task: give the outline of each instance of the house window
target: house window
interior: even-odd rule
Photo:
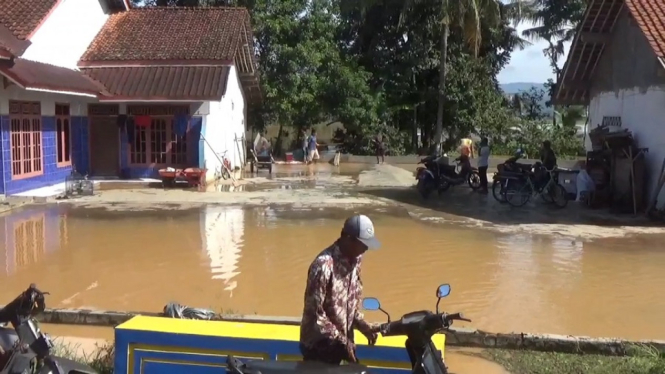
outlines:
[[[138,126],[132,123],[127,126],[134,126],[130,131],[133,131],[134,137],[133,141],[130,145],[130,163],[136,165],[161,165],[188,166],[187,149],[187,134],[178,135],[175,130],[175,119],[172,117],[153,117],[149,126]]]
[[[31,177],[43,174],[42,136],[41,119],[41,108],[39,102],[24,102],[10,101],[10,130],[12,179],[19,179]]]
[[[56,137],[57,159],[57,166],[62,167],[71,165],[71,141],[70,108],[68,104],[56,104],[55,108],[56,120]]]

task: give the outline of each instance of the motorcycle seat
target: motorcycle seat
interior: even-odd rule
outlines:
[[[230,355],[227,361],[231,373],[241,374],[367,374],[369,369],[365,366],[356,364],[342,365],[332,365],[319,362],[301,361],[275,361],[251,360],[239,362]]]
[[[504,171],[497,174],[498,178],[503,179],[507,179],[522,178],[527,175],[523,172]]]

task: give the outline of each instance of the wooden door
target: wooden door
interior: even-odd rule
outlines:
[[[120,154],[119,129],[117,125],[117,121],[115,117],[92,117],[90,127],[90,167],[92,176],[109,176],[120,177]]]

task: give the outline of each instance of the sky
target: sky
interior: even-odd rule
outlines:
[[[548,60],[544,55],[542,51],[547,47],[547,43],[543,41],[539,41],[521,51],[514,51],[511,56],[510,64],[503,69],[498,75],[498,79],[501,84],[509,83],[522,82],[544,83],[550,78],[554,78],[554,74],[551,71]],[[560,60],[560,65],[563,66],[570,45],[568,42],[565,47],[566,53]],[[519,34],[526,28],[531,27],[527,23],[517,27]]]

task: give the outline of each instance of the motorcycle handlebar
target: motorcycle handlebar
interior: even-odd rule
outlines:
[[[44,295],[48,295],[48,292],[43,292],[36,288],[36,284],[30,284],[30,286],[13,300],[0,310],[0,323],[7,323],[18,324],[20,319],[27,318],[42,312],[46,308]]]
[[[464,317],[463,313],[454,313],[452,314],[441,313],[437,314],[430,314],[418,323],[420,327],[426,330],[438,330],[446,328],[450,326],[454,320],[458,320],[467,322],[471,322],[471,320]],[[382,336],[388,336],[407,335],[405,329],[405,325],[402,319],[401,320],[381,324],[379,328]]]
[[[473,322],[469,319],[465,318],[463,314],[461,313],[455,313],[451,314],[445,315],[446,320],[448,321],[452,321],[457,320],[468,322]]]

